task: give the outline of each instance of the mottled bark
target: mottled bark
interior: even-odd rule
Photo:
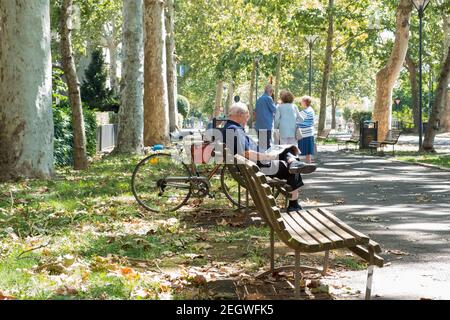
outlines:
[[[227,117],[229,111],[231,107],[234,102],[234,85],[233,81],[230,81],[228,87],[227,96],[224,113]]]
[[[52,73],[51,50],[50,46],[51,38],[50,31],[49,0],[15,0],[0,0],[0,181],[14,180],[20,178],[50,178],[54,175],[53,151],[54,130],[52,112]]]
[[[327,42],[324,61],[324,67],[322,85],[321,92],[320,109],[318,131],[320,132],[325,129],[326,117],[327,104],[328,88],[332,66],[332,61],[334,30],[334,13],[333,15],[334,7],[334,0],[329,0],[327,12],[328,16],[328,31]]]
[[[249,104],[248,106],[250,114],[249,125],[251,127],[253,127],[253,122],[255,121],[253,113],[254,113],[255,107],[255,91],[256,75],[256,71],[257,65],[256,60],[253,64],[253,69],[252,69],[250,86],[249,97]]]
[[[434,142],[435,136],[438,132],[439,128],[438,125],[440,121],[440,116],[444,108],[445,97],[447,94],[447,87],[449,82],[450,76],[450,47],[448,47],[448,51],[446,57],[446,61],[445,61],[440,73],[438,85],[436,92],[436,97],[430,117],[429,124],[425,133],[425,137],[422,148],[422,151],[430,152],[434,152]]]
[[[336,114],[337,110],[338,100],[334,94],[331,96],[332,112],[332,118],[331,129],[336,129],[336,122],[337,124],[336,118]]]
[[[167,0],[166,17],[166,30],[167,36],[166,41],[167,63],[167,76],[168,90],[169,112],[169,116],[170,130],[171,132],[175,131],[178,126],[177,91],[177,77],[175,55],[175,48],[174,17],[174,0]]]
[[[165,144],[169,143],[169,109],[167,83],[166,40],[165,29],[165,16],[164,12],[165,2],[161,0],[144,0],[144,17],[145,43],[144,48],[145,52],[144,63],[144,146],[151,146],[157,144]]]
[[[279,97],[279,90],[281,78],[281,74],[282,58],[283,56],[281,52],[278,55],[277,59],[276,76],[275,84],[274,88],[274,92],[275,102],[278,101]]]
[[[410,24],[410,19],[413,6],[410,0],[400,0],[397,10],[396,17],[396,29],[394,45],[389,59],[385,67],[384,67],[376,74],[376,96],[373,119],[378,122],[378,138],[383,139],[391,127],[392,113],[392,95],[394,85],[399,75],[405,59],[408,47]]]
[[[141,154],[143,147],[143,71],[143,27],[142,14],[143,0],[123,0],[123,67],[121,85],[121,107],[119,111],[118,140],[115,152],[125,154]]]
[[[111,90],[116,94],[119,90],[119,82],[117,74],[118,65],[117,56],[117,45],[115,39],[116,28],[114,24],[113,25],[113,37],[111,37],[108,41],[108,48],[110,60],[109,69],[109,74]]]
[[[223,86],[224,84],[222,80],[218,80],[216,84],[216,93],[215,102],[214,117],[219,117],[221,112],[223,100]]]
[[[415,132],[417,132],[420,126],[419,103],[419,87],[417,77],[417,67],[416,65],[410,56],[408,51],[405,60],[405,65],[408,70],[410,83],[411,87],[412,103],[412,108],[414,127]]]
[[[450,45],[450,20],[448,15],[446,11],[447,8],[443,7],[443,24],[444,40],[444,44],[443,61],[445,61],[446,57],[447,50],[446,50]],[[446,132],[450,132],[450,92],[449,90],[447,95],[445,95],[444,104],[445,107],[443,113],[441,123],[441,131]]]
[[[74,147],[73,154],[75,170],[85,170],[88,166],[88,162],[86,150],[86,141],[84,119],[82,109],[80,89],[73,53],[71,36],[72,28],[72,22],[73,0],[63,0],[61,10],[60,20],[61,48],[62,63],[66,80],[68,87],[69,99],[72,112],[72,122]]]

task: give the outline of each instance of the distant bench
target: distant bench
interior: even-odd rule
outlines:
[[[370,147],[372,152],[373,149],[378,150],[378,148],[382,148],[387,145],[392,145],[393,151],[392,151],[394,156],[395,154],[395,145],[396,145],[401,134],[401,130],[389,130],[385,137],[386,138],[381,141],[371,141],[369,144],[369,149]]]
[[[345,145],[346,149],[348,144],[355,144],[355,150],[360,141],[360,134],[358,131],[354,130],[350,138],[346,140],[342,140],[338,141],[338,151],[340,145]]]

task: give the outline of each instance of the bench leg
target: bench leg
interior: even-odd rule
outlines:
[[[374,264],[374,251],[372,247],[369,247],[369,253],[370,257],[369,261],[368,274],[367,278],[366,291],[365,298],[366,300],[370,300],[371,298],[372,284],[373,280]]]
[[[300,278],[301,274],[300,267],[300,251],[296,250],[295,253],[295,293],[295,297],[296,299],[300,299]]]
[[[324,277],[326,275],[328,268],[329,256],[329,252],[328,249],[325,253],[324,261],[323,265],[323,269],[321,273]]]
[[[241,206],[241,186],[242,185],[238,184],[238,208],[242,207]]]
[[[270,236],[270,260],[271,258],[270,265],[270,270],[273,275],[275,271],[274,250],[274,231],[271,227]]]

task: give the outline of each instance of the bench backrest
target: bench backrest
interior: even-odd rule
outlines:
[[[359,140],[360,138],[360,132],[356,130],[354,130],[349,140]]]
[[[331,131],[331,129],[324,129],[323,131],[319,132],[317,138],[320,139],[327,139]]]
[[[384,141],[386,141],[396,143],[398,140],[401,134],[401,131],[399,130],[389,130]]]
[[[266,177],[259,169],[255,163],[239,155],[235,156],[237,166],[244,179],[254,203],[258,211],[261,215],[263,219],[275,232],[284,242],[291,242],[291,237],[287,231],[281,216],[281,212],[277,205],[270,186],[268,185]]]

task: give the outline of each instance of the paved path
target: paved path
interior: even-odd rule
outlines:
[[[373,294],[379,299],[450,299],[450,173],[433,169],[390,161],[382,158],[354,155],[343,152],[330,152],[322,151],[320,160],[322,164],[316,173],[305,177],[305,187],[302,192],[305,207],[328,207],[346,222],[372,237],[381,244],[387,266],[381,269],[376,269],[373,288]],[[338,279],[352,288],[365,289],[366,271],[344,273],[345,279]]]

